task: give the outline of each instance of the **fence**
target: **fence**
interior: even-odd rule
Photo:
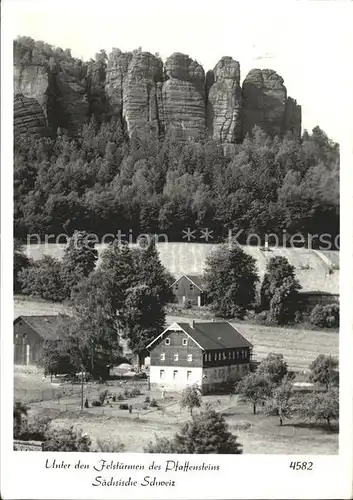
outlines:
[[[29,441],[15,440],[14,439],[13,444],[14,451],[42,451],[43,443],[39,441]]]
[[[59,386],[46,389],[25,389],[15,388],[15,399],[26,403],[37,403],[43,401],[55,401],[74,396],[80,396],[82,391],[82,387],[80,383],[67,383]],[[148,386],[148,382],[145,380],[134,380],[118,380],[101,383],[85,383],[83,392],[84,392],[85,397],[89,397],[102,391],[105,390],[117,392],[134,387],[138,388],[142,390],[147,390]]]

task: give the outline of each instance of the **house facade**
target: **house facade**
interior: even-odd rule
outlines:
[[[249,372],[253,346],[233,327],[227,322],[194,322],[190,323],[173,323],[146,347],[150,353],[150,385],[171,390],[180,391],[188,385],[197,384],[204,393],[212,391],[225,384],[238,380]]]
[[[195,275],[187,274],[189,275],[184,274],[176,280],[171,286],[178,303],[184,304],[188,300],[193,304],[199,306],[204,305],[205,301],[205,295],[204,288],[202,282],[201,275],[193,274]]]
[[[37,365],[40,361],[40,354],[41,346],[44,340],[60,341],[60,327],[63,323],[68,321],[68,316],[60,315],[54,315],[52,316],[19,316],[14,321],[14,335],[13,339],[14,353],[14,364],[25,365]]]

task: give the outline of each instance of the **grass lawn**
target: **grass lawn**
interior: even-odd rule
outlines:
[[[112,402],[101,407],[91,407],[80,412],[80,386],[74,392],[70,392],[71,383],[60,387],[54,386],[54,390],[66,391],[59,400],[54,398],[30,403],[29,418],[34,420],[40,416],[48,416],[53,419],[53,425],[57,427],[67,427],[71,425],[81,429],[90,436],[94,445],[98,438],[111,442],[117,440],[125,444],[125,452],[143,452],[145,446],[156,437],[171,437],[190,416],[186,410],[180,408],[178,394],[168,392],[162,401],[160,391],[147,391],[147,387],[142,388],[142,395],[122,401],[133,406],[132,413],[118,408],[121,401]],[[218,411],[222,412],[230,426],[232,432],[237,435],[245,453],[298,454],[333,454],[338,452],[338,433],[304,424],[296,419],[286,421],[284,426],[280,428],[278,418],[266,416],[262,414],[253,415],[251,405],[239,403],[237,396],[203,396],[203,404],[209,404]],[[91,401],[98,398],[98,394],[105,389],[117,395],[123,392],[124,387],[133,386],[128,384],[120,385],[116,382],[107,384],[96,384],[84,386],[84,397]],[[38,390],[39,375],[35,373],[17,373],[15,375],[15,394],[19,394],[27,386],[28,395]],[[143,409],[146,395],[157,400],[160,409],[148,407]],[[51,386],[49,380],[41,382],[43,389],[49,391]]]

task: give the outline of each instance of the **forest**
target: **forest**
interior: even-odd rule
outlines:
[[[15,236],[22,239],[28,234],[72,234],[74,230],[83,229],[101,236],[107,233],[116,233],[120,228],[123,232],[144,233],[166,233],[170,241],[181,240],[182,230],[188,227],[195,229],[210,228],[218,238],[224,237],[229,229],[243,229],[242,238],[253,232],[261,236],[270,233],[281,235],[285,229],[289,235],[300,232],[304,235],[329,233],[334,238],[339,232],[339,146],[331,141],[318,126],[309,134],[305,130],[300,140],[290,136],[270,138],[259,129],[255,129],[252,137],[247,137],[240,145],[233,145],[230,152],[214,141],[181,141],[170,134],[161,139],[151,137],[143,139],[133,136],[129,140],[113,120],[98,125],[94,117],[83,127],[80,137],[70,138],[59,132],[56,138],[23,135],[15,138],[14,160]]]

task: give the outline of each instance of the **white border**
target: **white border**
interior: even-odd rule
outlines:
[[[1,409],[1,494],[4,499],[91,498],[149,498],[158,499],[173,498],[177,499],[218,498],[304,498],[350,498],[352,494],[352,452],[353,444],[352,425],[353,415],[352,408],[353,378],[352,363],[353,345],[352,341],[353,251],[352,169],[353,109],[352,90],[353,86],[349,47],[334,56],[340,59],[342,74],[330,75],[330,58],[322,72],[322,84],[327,87],[327,100],[332,92],[339,92],[342,96],[342,107],[336,111],[341,115],[342,128],[339,140],[341,147],[341,318],[340,351],[341,383],[340,392],[341,409],[340,428],[340,450],[338,456],[279,456],[265,455],[178,457],[179,461],[219,463],[221,475],[213,473],[169,473],[165,479],[176,479],[177,487],[141,487],[136,489],[110,488],[95,488],[90,485],[92,476],[91,471],[66,471],[45,469],[44,464],[47,457],[94,463],[101,457],[97,454],[57,454],[18,452],[12,452],[12,400],[13,396],[12,375],[12,329],[13,313],[12,290],[12,202],[13,198],[12,165],[12,20],[9,11],[10,4],[16,11],[16,0],[2,1],[1,60],[1,227],[2,234],[1,257]],[[114,455],[115,460],[132,463],[166,462],[167,456],[136,454]],[[314,461],[313,472],[293,472],[289,467],[289,463],[296,460]],[[346,1],[335,4],[342,9],[342,15],[352,15]],[[315,32],[313,27],[313,40],[308,42],[308,50],[320,50],[315,41]],[[328,36],[339,36],[341,26],[334,26]],[[285,8],[283,0],[273,5],[274,9]],[[92,4],[89,8],[100,8],[97,4]],[[56,23],[54,15],[50,22]]]

